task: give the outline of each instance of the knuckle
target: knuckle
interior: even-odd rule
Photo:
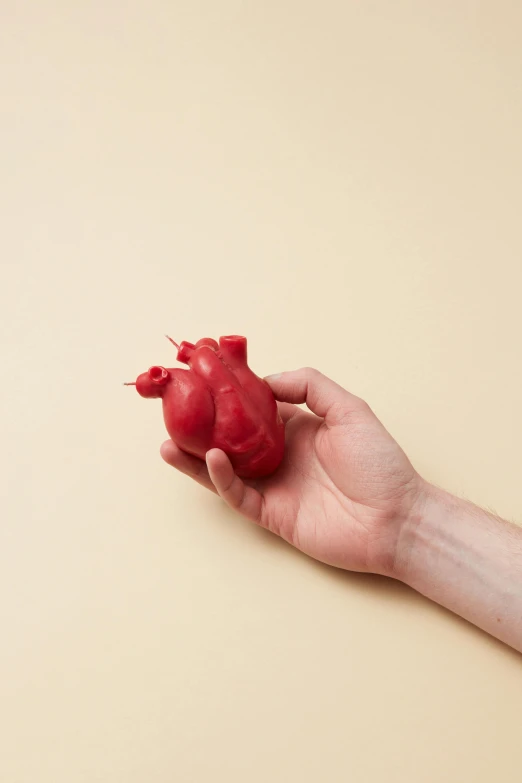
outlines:
[[[349,422],[353,415],[353,411],[343,402],[334,402],[329,409],[329,417],[338,424],[344,424]]]
[[[232,475],[231,479],[227,482],[225,487],[223,487],[222,491],[223,495],[227,495],[231,499],[234,488],[235,475]]]
[[[371,408],[365,400],[355,397],[351,397],[348,399],[334,403],[331,408],[331,413],[332,417],[338,425],[345,426],[347,425],[351,426],[357,421],[362,421],[367,419],[367,415],[371,412]]]
[[[357,409],[362,413],[366,413],[371,411],[370,405],[369,405],[367,401],[361,398],[357,397],[355,397],[354,404]]]
[[[237,510],[241,510],[245,508],[247,495],[245,483],[241,482],[238,488],[237,499]]]
[[[301,372],[305,380],[309,383],[316,383],[321,377],[322,379],[322,374],[316,369],[312,367],[307,366],[302,368]]]

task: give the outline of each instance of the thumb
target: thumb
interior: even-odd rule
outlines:
[[[312,412],[323,419],[330,425],[341,424],[354,412],[361,412],[368,409],[367,403],[349,392],[332,380],[315,369],[311,368],[304,368],[270,376],[265,379],[270,386],[277,400],[296,404],[305,403]]]

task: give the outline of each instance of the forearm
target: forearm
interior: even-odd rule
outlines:
[[[522,528],[490,515],[474,505],[428,485],[422,502],[414,515],[403,526],[397,550],[396,565],[396,576],[422,594],[466,619],[507,644],[522,652]]]

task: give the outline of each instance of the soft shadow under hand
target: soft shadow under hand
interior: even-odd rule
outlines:
[[[318,571],[336,584],[341,583],[348,590],[363,594],[390,605],[390,610],[397,609],[397,616],[406,614],[425,620],[427,612],[435,622],[447,622],[461,627],[464,632],[476,635],[478,641],[493,646],[502,654],[506,655],[518,662],[522,660],[519,653],[467,621],[426,598],[398,580],[380,575],[346,571],[320,562],[299,551],[277,536],[268,531],[242,519],[223,504],[218,515],[219,523],[249,525],[248,537],[252,536],[255,540],[255,546],[282,554],[289,559],[297,558],[303,562],[312,574]],[[215,513],[215,500],[212,504]]]

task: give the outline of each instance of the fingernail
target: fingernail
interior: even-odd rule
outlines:
[[[265,380],[268,382],[280,380],[282,373],[277,373],[265,377]]]

